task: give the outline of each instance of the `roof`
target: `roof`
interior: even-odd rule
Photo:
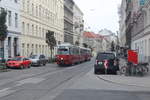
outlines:
[[[102,38],[100,39],[104,38],[102,35],[94,33],[95,32],[84,32],[83,36],[89,38]]]

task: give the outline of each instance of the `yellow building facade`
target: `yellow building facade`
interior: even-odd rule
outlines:
[[[23,56],[30,56],[31,52],[33,54],[45,54],[46,56],[50,56],[50,50],[46,42],[46,33],[48,30],[53,31],[57,42],[57,44],[62,43],[63,43],[64,39],[64,0],[21,0],[21,23],[22,27],[21,40],[21,53],[19,53]]]

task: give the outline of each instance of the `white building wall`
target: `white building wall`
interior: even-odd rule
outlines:
[[[35,54],[44,54],[49,57],[51,54],[50,55],[50,50],[46,42],[46,32],[49,30],[54,32],[54,35],[58,45],[58,43],[63,43],[64,41],[64,2],[63,0],[21,0],[21,20],[22,28],[21,47],[21,55],[28,56],[32,53]],[[56,51],[56,48],[55,51],[53,55],[55,55]]]
[[[83,13],[79,7],[75,4],[73,8],[74,16],[73,17],[74,29],[73,27],[74,31],[74,40],[73,38],[74,42],[74,45],[76,41],[78,41],[80,46],[82,46],[83,42],[83,33],[84,29],[83,31],[84,27],[83,17]]]
[[[0,4],[0,8],[4,8],[7,12],[7,24],[6,22],[8,29],[8,35],[5,41],[4,42],[4,58],[8,58],[8,56],[13,57],[15,56],[14,53],[14,49],[16,48],[17,50],[15,53],[18,54],[20,53],[20,41],[19,43],[20,39],[21,28],[20,25],[20,0],[16,0],[18,1],[16,3],[15,0],[1,0]],[[11,13],[11,18],[10,22],[11,20],[11,24],[10,26],[8,20],[9,18],[9,10]],[[11,38],[11,47],[9,47],[8,43],[8,37]],[[15,14],[17,14],[17,28],[15,25]],[[15,37],[17,40],[17,47],[15,47],[14,46],[14,41]],[[9,48],[11,49],[9,51],[8,47]]]

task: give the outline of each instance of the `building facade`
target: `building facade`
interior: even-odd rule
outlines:
[[[46,42],[46,34],[48,30],[55,33],[54,34],[58,45],[59,44],[63,42],[64,42],[64,4],[64,0],[20,0],[21,2],[21,24],[22,28],[21,39],[21,55],[25,56],[29,56],[31,53],[34,54],[45,54],[46,56],[50,56],[50,51],[48,46]]]
[[[139,0],[138,5],[140,5],[136,8],[138,8],[137,13],[136,11],[133,18],[134,20],[133,24],[132,39],[132,49],[136,50],[138,52],[139,56],[139,62],[150,62],[150,2],[149,0],[145,0],[145,2],[140,2]]]
[[[106,44],[105,48],[106,46],[105,50],[107,51],[110,51],[111,49],[111,43],[114,42],[114,45],[115,47],[120,44],[120,42],[118,38],[118,34],[116,34],[111,31],[107,29],[103,29],[99,31],[99,35],[100,33],[104,38],[104,43],[106,43],[105,46]]]
[[[20,0],[1,0],[0,3],[0,9],[2,10],[6,10],[7,12],[7,20],[6,24],[8,28],[8,33],[7,37],[4,42],[4,58],[13,57],[18,55],[19,53],[20,55],[20,36],[21,32],[20,27]]]
[[[92,32],[86,31],[85,33],[84,31],[83,38],[83,43],[87,45],[87,47],[92,49],[92,52],[93,56],[96,56],[98,52],[103,52],[101,51],[105,50],[106,44],[103,44],[106,42],[104,38],[104,37],[99,34],[96,34]]]
[[[126,18],[126,0],[122,0],[121,5],[119,9],[119,31],[120,45],[121,47],[125,47],[126,41],[126,26],[125,22]]]
[[[84,26],[83,13],[77,5],[75,3],[73,10],[74,14],[73,18],[74,28],[73,26],[74,33],[73,37],[74,36],[73,38],[74,44],[81,46],[82,46],[83,42],[83,36]]]
[[[74,35],[73,32],[73,13],[74,1],[72,0],[64,0],[64,42],[67,42],[73,44],[74,43],[73,36]]]

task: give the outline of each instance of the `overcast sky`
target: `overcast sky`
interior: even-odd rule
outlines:
[[[120,5],[121,1],[122,0],[74,0],[82,11],[83,11],[84,15],[85,25],[85,27],[91,27],[91,30],[95,32],[97,32],[102,29],[106,28],[112,31],[112,32],[116,32],[119,28],[118,19],[119,21],[118,14],[118,6]]]

